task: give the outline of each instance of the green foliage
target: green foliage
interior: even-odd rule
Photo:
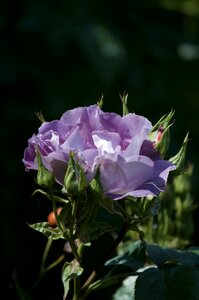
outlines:
[[[183,266],[175,266],[174,268],[166,270],[165,274],[166,276],[166,282],[168,291],[167,294],[168,299],[169,299],[173,300],[177,298],[180,300],[187,300],[191,299],[196,300],[199,298],[199,269],[194,268],[189,266],[185,266],[181,265]]]
[[[52,228],[49,224],[48,222],[40,222],[38,223],[32,224],[28,224],[29,226],[30,227],[35,230],[41,233],[42,233],[50,239],[56,239],[54,240],[62,238],[63,240],[64,236],[63,238],[63,233],[57,228]]]
[[[152,300],[161,300],[159,299],[165,300],[167,299],[166,294],[166,288],[163,275],[161,271],[159,269],[155,268],[151,268],[144,270],[138,277],[135,283],[135,300],[146,300],[150,298]]]
[[[71,280],[76,278],[82,274],[83,270],[84,269],[80,267],[76,260],[73,260],[73,261],[69,263],[70,262],[65,262],[65,263],[62,269],[62,280],[64,287],[64,294],[63,298],[64,300],[69,291],[70,286],[69,285]]]
[[[163,246],[168,246],[168,245],[172,248],[184,248],[192,243],[192,236],[194,232],[195,228],[194,229],[193,212],[197,207],[194,201],[191,189],[192,170],[192,166],[190,165],[183,174],[171,178],[167,185],[167,190],[163,193],[160,194],[156,200],[159,205],[159,209],[158,214],[156,214],[151,218],[148,219],[143,225],[142,229],[148,242],[154,242],[158,243]],[[155,199],[148,199],[148,205]]]
[[[63,206],[61,211],[59,215],[59,219],[61,223],[62,225],[63,223],[63,226],[67,228],[69,226],[70,222],[70,220],[72,212],[72,208],[70,202],[67,203]]]
[[[83,227],[80,232],[78,236],[83,243],[87,244],[91,240],[99,238],[99,236],[100,236],[108,232],[113,232],[114,230],[114,228],[110,225],[104,222],[97,221],[92,223],[87,224],[87,226]]]
[[[176,299],[176,297],[181,300],[198,299],[199,295],[199,255],[189,250],[179,251],[167,248],[163,248],[156,244],[149,244],[147,243],[142,245],[144,245],[146,252],[144,263],[137,271],[136,274],[129,274],[130,277],[124,280],[122,285],[115,293],[113,299],[115,300],[119,299],[118,297],[122,295],[126,300],[135,299],[135,300],[152,299],[156,300],[163,299],[165,300]],[[111,260],[125,265],[127,261],[143,259],[143,255],[136,251],[129,251],[129,258],[126,251],[125,260],[122,261],[122,256]],[[135,250],[138,244],[133,242]],[[131,250],[132,246],[130,243],[129,247]]]
[[[106,262],[106,266],[112,266],[123,265],[127,266],[133,270],[133,271],[137,271],[136,270],[143,267],[145,263],[146,259],[145,248],[144,243],[140,241],[136,241],[138,242],[132,243],[129,245],[127,250],[122,254],[111,259]]]
[[[129,300],[135,300],[135,295],[134,291],[135,281],[137,278],[136,276],[130,276],[123,280],[122,285],[121,287],[117,289],[113,296],[113,300],[122,300],[120,299]]]
[[[193,267],[199,267],[199,255],[195,253],[194,253],[188,249],[186,250],[176,250],[168,248],[161,248],[159,245],[155,244],[146,244],[146,250],[150,261],[157,265],[157,266],[161,268],[165,263],[176,264],[180,264],[187,265]]]
[[[163,269],[151,268],[144,270],[138,277],[135,283],[135,300],[148,299],[150,294],[150,299],[158,299],[173,300],[177,298],[180,300],[187,300],[192,299],[197,300],[199,296],[199,270],[192,267],[188,266],[181,265]]]

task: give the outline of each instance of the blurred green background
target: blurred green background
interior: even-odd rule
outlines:
[[[1,144],[2,185],[1,190],[1,222],[3,261],[6,283],[12,287],[12,279],[16,273],[22,285],[27,286],[34,275],[40,255],[45,243],[44,239],[28,228],[27,223],[33,221],[36,213],[45,219],[48,212],[45,206],[42,211],[42,204],[36,199],[34,204],[31,195],[36,187],[33,172],[25,173],[22,161],[24,149],[27,145],[27,141],[41,124],[34,113],[42,111],[46,120],[59,119],[64,111],[79,106],[95,104],[104,94],[104,110],[122,113],[122,107],[119,94],[125,92],[129,93],[128,102],[129,110],[145,116],[154,124],[164,113],[169,113],[172,107],[175,111],[175,122],[171,130],[171,155],[178,151],[187,132],[190,132],[190,141],[188,147],[187,162],[194,165],[192,180],[192,191],[196,204],[198,200],[199,158],[198,152],[199,128],[198,114],[199,110],[199,2],[195,0],[184,0],[98,1],[94,0],[74,1],[9,0],[0,2],[0,88],[2,133]],[[192,238],[194,245],[199,246],[198,209],[194,211],[195,232]],[[47,299],[56,299],[50,287]]]

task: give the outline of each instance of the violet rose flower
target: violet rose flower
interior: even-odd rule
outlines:
[[[75,153],[75,157],[84,168],[88,183],[95,176],[98,166],[100,171],[100,178],[104,194],[116,200],[127,196],[142,197],[150,195],[157,196],[160,192],[165,190],[169,172],[175,169],[175,165],[168,161],[161,159],[160,154],[155,150],[152,142],[148,140],[148,135],[153,126],[145,117],[130,113],[122,117],[116,113],[103,112],[98,105],[93,105],[88,107],[81,107],[70,110],[64,113],[60,120],[56,120],[42,123],[36,135],[34,134],[28,141],[28,146],[24,152],[23,162],[27,170],[32,169],[36,171],[38,167],[36,153],[36,147],[39,151],[44,165],[49,171],[53,173],[57,182],[63,186],[64,176],[66,171],[70,153]]]

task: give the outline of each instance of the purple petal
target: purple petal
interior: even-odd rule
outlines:
[[[129,129],[132,138],[130,143],[124,152],[123,154],[125,158],[126,157],[134,155],[139,155],[142,144],[147,137],[152,127],[151,123],[145,118],[137,115],[135,114],[127,114],[127,115],[123,117]]]
[[[56,181],[62,185],[63,185],[65,173],[67,168],[67,161],[69,160],[69,156],[67,154],[63,154],[62,152],[55,151],[57,152],[52,152],[47,156],[43,156],[42,158],[42,162],[45,167],[51,172],[53,173],[56,180]]]
[[[33,169],[33,170],[37,170],[38,166],[36,162],[36,157],[35,148],[33,144],[29,143],[29,146],[25,149],[24,154],[24,156],[22,160],[25,166],[26,166],[26,170]]]
[[[121,190],[125,189],[126,185],[127,187],[128,182],[124,172],[116,161],[112,161],[111,159],[105,158],[107,159],[103,159],[100,165],[100,177],[103,188],[105,194],[112,194],[116,193]]]
[[[130,190],[122,195],[123,196],[116,195],[113,200],[118,200],[127,196],[139,197],[143,197],[151,195],[156,196],[160,193],[160,192],[165,190],[166,186],[167,179],[170,171],[175,170],[176,167],[170,162],[169,161],[161,160],[156,160],[154,163],[153,172],[152,176],[135,189]]]
[[[101,131],[94,131],[92,134],[93,142],[97,149],[99,149],[102,154],[107,153],[114,153],[116,150],[117,147],[119,151],[122,148],[119,146],[121,139],[121,138],[117,132]]]
[[[74,127],[74,129],[66,141],[61,146],[62,149],[65,150],[67,149],[69,153],[71,151],[77,151],[75,150],[82,151],[84,148],[84,142],[81,137],[80,134],[79,129],[78,127]]]

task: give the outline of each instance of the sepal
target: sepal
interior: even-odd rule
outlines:
[[[185,171],[185,162],[187,146],[188,141],[189,141],[188,137],[189,133],[188,132],[184,139],[181,147],[178,153],[174,156],[169,159],[176,167],[177,168],[173,171],[173,175],[179,175],[184,173]]]

